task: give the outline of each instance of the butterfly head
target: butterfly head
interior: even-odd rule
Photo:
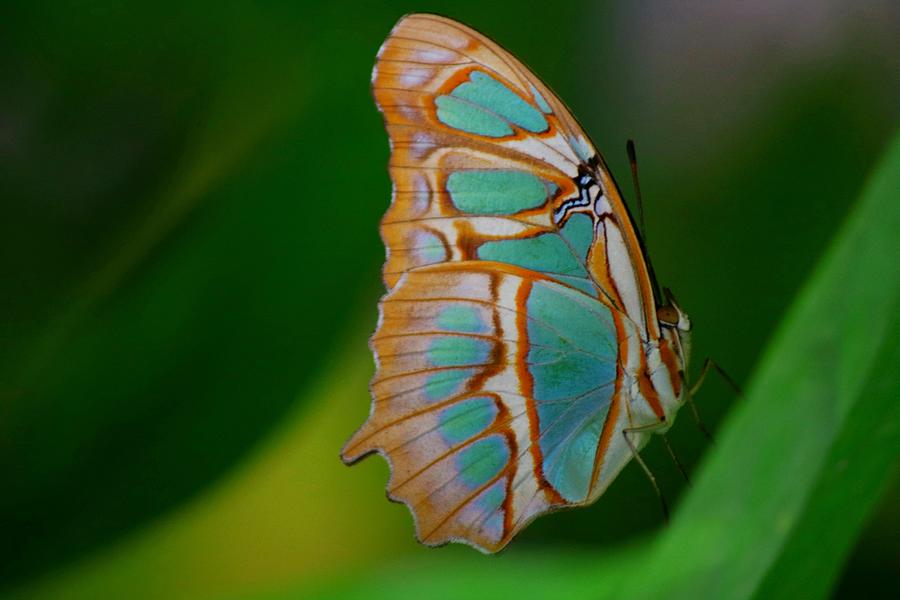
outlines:
[[[657,316],[663,331],[663,335],[672,342],[681,361],[682,371],[686,371],[691,345],[691,322],[689,316],[681,309],[669,288],[663,288],[667,303],[657,308]]]

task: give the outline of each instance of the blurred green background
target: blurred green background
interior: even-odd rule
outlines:
[[[467,548],[426,549],[415,544],[408,512],[384,500],[385,464],[376,458],[349,470],[337,459],[340,445],[368,413],[367,381],[373,369],[365,342],[374,327],[383,253],[376,225],[390,198],[387,140],[367,87],[375,52],[395,21],[407,11],[434,11],[467,22],[494,38],[532,67],[571,106],[624,185],[628,181],[625,139],[637,140],[650,252],[658,275],[693,317],[695,363],[710,355],[745,382],[772,332],[851,207],[900,121],[900,15],[896,3],[836,1],[742,3],[590,2],[227,2],[159,3],[87,1],[7,3],[0,18],[0,539],[0,596],[28,598],[147,598],[294,597],[414,561],[436,565],[475,553]],[[537,520],[499,559],[508,563],[585,549],[615,556],[661,529],[657,500],[639,470],[631,464],[597,505]],[[844,598],[894,588],[900,567],[900,489],[894,476],[846,564],[834,593]],[[689,419],[682,418],[669,437],[690,470],[711,447]],[[737,398],[712,378],[698,399],[705,422],[715,430]],[[685,485],[658,443],[645,456],[675,507]]]

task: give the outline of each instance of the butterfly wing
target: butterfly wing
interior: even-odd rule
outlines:
[[[373,78],[373,90],[391,140],[392,202],[380,229],[389,253],[383,275],[389,293],[381,300],[379,325],[371,342],[378,368],[371,386],[373,405],[369,419],[344,447],[343,459],[350,463],[375,450],[385,455],[392,467],[388,496],[407,504],[414,514],[419,540],[434,545],[458,539],[486,551],[497,551],[535,516],[554,508],[586,503],[596,498],[629,458],[612,438],[625,424],[627,390],[620,389],[623,366],[635,360],[640,338],[648,336],[639,274],[647,275],[637,242],[613,182],[599,166],[599,156],[561,102],[517,60],[483,36],[447,18],[413,14],[399,21],[380,51]],[[592,163],[600,180],[593,191],[585,182]]]
[[[408,272],[380,303],[380,325],[372,340],[378,369],[371,386],[374,401],[371,416],[344,448],[343,458],[350,463],[375,450],[384,454],[392,465],[388,497],[407,503],[415,516],[418,539],[431,546],[458,539],[490,552],[500,549],[534,517],[553,508],[585,503],[597,497],[599,484],[610,480],[622,465],[603,460],[615,432],[622,426],[618,366],[629,345],[618,340],[626,322],[618,311],[572,287],[526,269],[485,261],[467,261],[429,265]]]
[[[481,34],[453,20],[433,15],[416,14],[401,18],[382,47],[373,74],[373,93],[384,118],[392,146],[390,169],[395,193],[381,229],[389,253],[383,276],[389,289],[407,269],[436,262],[470,259],[478,238],[527,236],[537,227],[552,229],[574,214],[599,215],[592,253],[585,264],[591,284],[637,324],[644,339],[657,339],[659,334],[649,274],[638,239],[616,185],[597,150],[557,96],[512,55]],[[578,185],[587,174],[597,187]],[[540,196],[539,183],[549,187],[546,199]]]

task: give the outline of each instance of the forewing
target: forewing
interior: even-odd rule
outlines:
[[[480,33],[444,17],[416,14],[402,18],[381,48],[373,76],[373,94],[384,117],[392,148],[390,171],[394,186],[392,203],[382,222],[382,235],[389,252],[383,278],[390,289],[403,272],[422,265],[465,260],[501,260],[549,273],[545,266],[507,260],[511,254],[548,254],[545,245],[559,245],[541,234],[554,234],[577,214],[588,220],[587,247],[580,258],[580,287],[593,295],[602,295],[633,319],[646,339],[658,337],[653,296],[640,245],[616,185],[591,142],[557,96],[513,56]],[[598,180],[596,190],[578,184],[586,174]],[[526,239],[536,241],[502,246],[490,242]]]

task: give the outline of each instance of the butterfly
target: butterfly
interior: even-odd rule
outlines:
[[[661,298],[633,221],[605,162],[561,100],[516,58],[485,36],[452,19],[428,14],[403,16],[379,50],[372,76],[373,95],[384,120],[391,147],[392,200],[380,226],[388,254],[382,275],[388,293],[380,300],[378,326],[370,342],[376,361],[370,417],[343,447],[342,458],[348,465],[375,451],[383,455],[391,466],[387,497],[406,504],[414,516],[417,539],[429,546],[462,541],[484,552],[498,552],[535,517],[550,511],[593,503],[655,432],[666,432],[684,399],[691,322],[671,297]]]

